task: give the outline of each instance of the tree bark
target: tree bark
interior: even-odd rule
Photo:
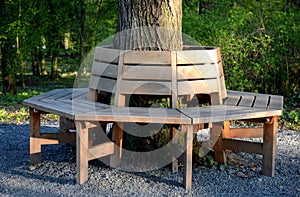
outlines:
[[[38,57],[38,51],[36,47],[34,47],[32,51],[32,70],[33,76],[40,76],[39,68]]]
[[[119,17],[117,31],[114,41],[114,47],[123,50],[158,50],[165,51],[182,50],[182,0],[119,0]]]
[[[11,54],[13,54],[12,44],[9,42],[9,38],[5,43],[0,52],[1,52],[2,56],[1,61],[1,68],[3,84],[3,94],[6,95],[7,93],[16,94],[16,81],[15,77],[14,66],[13,62],[9,62],[9,59],[11,58]]]
[[[42,47],[42,45],[40,45],[38,52],[38,56],[40,67],[41,72],[43,76],[47,75],[48,74],[46,68],[46,63],[44,51]]]
[[[52,52],[52,57],[51,72],[51,76],[50,76],[52,80],[56,79],[57,77],[58,61],[58,52],[55,48]]]

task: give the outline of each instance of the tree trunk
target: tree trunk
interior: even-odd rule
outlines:
[[[123,50],[159,50],[163,51],[182,50],[182,0],[119,0],[119,17],[117,30],[118,34],[115,36],[114,43],[114,47]]]
[[[40,67],[41,72],[43,76],[47,75],[48,74],[46,68],[46,63],[44,51],[42,47],[43,46],[40,46],[38,52],[38,56]]]
[[[52,57],[51,72],[51,79],[53,80],[57,78],[58,61],[58,53],[56,49],[55,48],[52,52]]]
[[[39,76],[40,74],[39,70],[38,57],[38,51],[36,47],[34,47],[34,49],[32,51],[32,70],[33,76]]]
[[[9,62],[9,59],[13,59],[11,58],[11,54],[13,54],[12,44],[10,43],[9,42],[9,38],[5,43],[1,50],[2,57],[1,60],[1,68],[3,84],[3,93],[4,95],[8,93],[15,94],[16,94],[16,84],[14,68],[14,64],[11,62]]]

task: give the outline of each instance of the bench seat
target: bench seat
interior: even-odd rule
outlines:
[[[275,130],[277,121],[272,119],[282,114],[282,97],[270,95],[240,92],[236,91],[227,91],[228,96],[225,100],[224,105],[216,105],[200,107],[193,107],[177,109],[175,108],[151,108],[129,107],[114,107],[88,100],[86,99],[88,89],[56,89],[38,96],[30,98],[24,101],[24,104],[30,108],[30,163],[35,164],[41,162],[41,145],[75,142],[76,134],[72,133],[44,134],[40,132],[40,114],[46,113],[50,113],[58,115],[62,118],[66,118],[76,122],[77,138],[77,182],[82,183],[86,181],[88,177],[87,167],[89,160],[108,155],[116,154],[117,150],[113,142],[109,142],[99,145],[90,147],[86,145],[88,138],[87,129],[89,129],[91,124],[95,126],[95,122],[113,122],[117,123],[128,122],[171,124],[172,125],[184,125],[181,131],[186,133],[186,148],[184,164],[185,168],[184,173],[184,184],[187,189],[191,189],[192,165],[192,146],[189,145],[193,139],[193,125],[198,125],[204,123],[210,123],[227,122],[233,120],[256,120],[258,119],[267,125],[262,129],[260,137],[264,137],[264,142],[260,144],[239,141],[230,139],[225,136],[242,137],[244,135],[230,135],[230,130],[228,126],[220,128],[223,132],[222,137],[220,151],[227,149],[234,149],[246,152],[256,153],[264,155],[264,164],[263,171],[270,176],[274,175],[274,156],[276,149],[276,143],[277,135]],[[268,125],[272,125],[271,129]]]

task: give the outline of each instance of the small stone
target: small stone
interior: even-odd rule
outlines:
[[[242,172],[238,172],[237,175],[239,177],[244,178],[248,178],[248,176]]]
[[[30,170],[32,171],[36,169],[36,166],[34,165],[30,165],[29,167],[29,171]]]

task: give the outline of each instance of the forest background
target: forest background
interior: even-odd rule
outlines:
[[[82,62],[86,56],[97,44],[116,33],[118,15],[117,0],[111,0],[18,0],[0,0],[0,53],[1,75],[0,84],[2,88],[0,92],[0,122],[9,123],[22,123],[28,121],[28,110],[21,104],[24,99],[59,87],[73,87],[77,72]],[[280,126],[300,131],[300,62],[300,14],[299,10],[300,4],[297,0],[258,0],[254,1],[240,0],[183,0],[183,32],[197,41],[203,46],[220,46],[223,60],[227,89],[283,95],[285,99],[284,112]]]

